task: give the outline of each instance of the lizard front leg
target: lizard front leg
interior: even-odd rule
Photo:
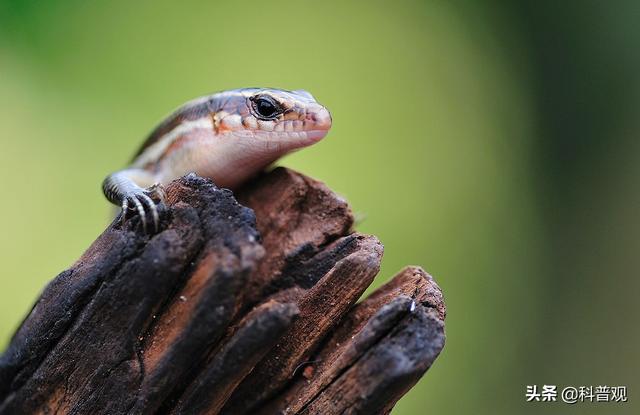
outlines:
[[[106,177],[102,185],[103,192],[107,199],[114,204],[122,208],[122,222],[124,223],[127,212],[130,206],[137,211],[140,217],[144,231],[147,232],[147,211],[152,215],[155,230],[158,231],[159,219],[158,209],[152,197],[159,194],[161,201],[165,195],[161,185],[155,183],[155,177],[149,172],[142,169],[132,168],[116,172]]]

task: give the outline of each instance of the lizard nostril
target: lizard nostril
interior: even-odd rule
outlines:
[[[314,128],[323,129],[328,129],[331,127],[332,121],[329,111],[322,107],[319,110],[310,112],[307,115],[307,120],[311,122],[314,126]]]
[[[316,115],[316,126],[323,129],[328,129],[331,127],[332,121],[330,113],[326,110],[323,110],[323,111]]]

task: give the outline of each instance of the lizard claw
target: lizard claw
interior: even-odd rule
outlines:
[[[124,226],[128,210],[131,209],[135,210],[140,218],[144,232],[147,233],[147,217],[149,213],[153,222],[155,232],[158,232],[160,220],[158,204],[164,203],[166,193],[161,184],[155,184],[149,188],[137,190],[126,194],[123,198],[122,203],[122,225]]]
[[[164,204],[166,199],[166,191],[164,187],[161,183],[155,183],[147,189],[146,188],[146,192],[151,196],[154,196],[158,198],[159,202],[160,203]]]

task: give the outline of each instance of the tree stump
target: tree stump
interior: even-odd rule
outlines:
[[[399,398],[425,373],[443,348],[445,307],[439,286],[419,267],[407,267],[361,303],[356,302],[378,273],[383,247],[375,237],[352,231],[353,218],[347,203],[319,182],[287,169],[278,168],[254,180],[234,195],[191,173],[167,186],[166,207],[162,210],[160,231],[152,236],[144,233],[136,216],[122,226],[117,218],[74,265],[49,283],[0,359],[0,414],[297,414],[388,413]]]

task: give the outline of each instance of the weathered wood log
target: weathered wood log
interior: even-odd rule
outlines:
[[[388,413],[400,397],[425,373],[443,348],[445,308],[441,292],[431,277],[418,267],[408,267],[362,302],[355,303],[377,275],[383,248],[377,238],[352,231],[353,219],[349,206],[320,182],[281,167],[256,179],[235,195],[193,174],[175,181],[167,187],[166,207],[162,212],[160,232],[151,236],[144,233],[137,218],[113,222],[76,263],[50,282],[0,358],[0,414],[164,414],[289,414]]]

